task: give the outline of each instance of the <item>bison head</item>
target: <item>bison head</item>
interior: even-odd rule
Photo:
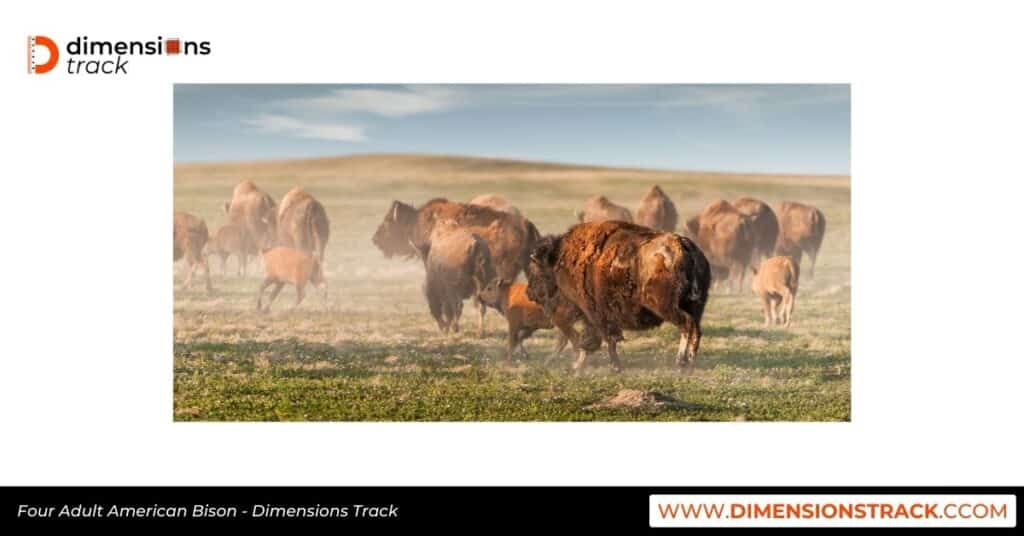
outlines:
[[[551,236],[547,236],[538,241],[531,252],[530,259],[525,271],[528,280],[527,295],[532,301],[543,305],[550,316],[558,290],[554,272],[554,268],[557,261],[558,238]]]
[[[504,312],[501,303],[509,288],[512,284],[511,280],[499,278],[494,278],[479,292],[478,297],[484,304]]]
[[[383,221],[378,227],[372,239],[373,243],[388,258],[399,256],[408,258],[415,257],[418,253],[411,241],[416,221],[416,211],[412,206],[395,200],[391,206]]]

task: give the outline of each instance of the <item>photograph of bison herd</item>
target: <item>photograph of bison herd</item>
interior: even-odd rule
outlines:
[[[175,309],[175,416],[180,419],[277,420],[619,420],[623,419],[718,420],[845,420],[849,414],[848,266],[829,266],[848,252],[848,229],[842,229],[844,244],[821,258],[836,231],[825,226],[835,215],[800,196],[778,198],[790,190],[840,194],[838,206],[848,202],[847,178],[664,174],[598,169],[593,182],[578,177],[547,193],[548,175],[578,174],[580,170],[567,166],[518,162],[393,156],[341,158],[267,164],[261,172],[238,165],[185,164],[176,170],[179,197],[174,216],[174,257],[179,275]],[[418,164],[466,167],[469,180],[408,181],[372,177],[344,179],[344,188],[323,188],[333,169],[350,167],[348,172]],[[746,361],[765,361],[765,377],[754,378],[736,362],[720,364],[719,347],[729,348],[729,339],[738,341],[737,349],[759,347]],[[841,302],[843,312],[830,320],[826,303],[797,307],[821,260],[839,286],[815,286],[813,302]],[[829,346],[790,332],[823,322],[833,325]],[[277,196],[270,194],[297,172],[312,179]],[[780,406],[755,410],[758,384]],[[743,319],[744,328],[707,327],[709,314],[723,321]],[[742,195],[710,200],[703,194],[724,188]],[[495,167],[505,180],[482,181],[480,171]],[[231,175],[267,175],[275,178],[229,183]],[[707,378],[711,392],[698,395],[692,387]],[[400,303],[384,304],[377,295],[401,294]],[[439,190],[449,195],[403,195],[420,189]],[[730,387],[749,382],[736,392],[713,389],[720,381]],[[734,378],[717,378],[734,367],[741,370]],[[371,232],[368,221],[374,207],[378,218]],[[462,319],[467,302],[475,319]],[[800,382],[807,373],[821,386]],[[389,318],[359,313],[366,307]]]

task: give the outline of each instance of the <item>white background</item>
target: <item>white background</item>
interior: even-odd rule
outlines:
[[[292,0],[265,4],[200,2],[122,3],[73,2],[9,3],[0,22],[2,164],[0,171],[0,484],[657,484],[661,485],[1020,484],[1022,388],[1021,194],[1022,110],[1020,2],[848,2],[510,2],[308,3]],[[172,422],[170,216],[172,209],[172,82],[848,82],[853,84],[853,421],[834,424],[740,423],[676,424],[345,424],[193,424]],[[205,58],[138,58],[127,77],[28,76],[25,67],[25,38],[29,34],[106,39],[151,39],[158,35],[213,41],[213,54]]]

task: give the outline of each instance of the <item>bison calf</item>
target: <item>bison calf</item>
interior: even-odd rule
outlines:
[[[486,285],[479,295],[480,300],[485,304],[496,309],[504,315],[508,323],[509,333],[508,337],[507,360],[512,361],[512,353],[518,345],[525,360],[528,356],[522,343],[538,329],[553,329],[557,324],[560,328],[553,356],[558,356],[564,349],[569,339],[565,333],[566,329],[574,334],[573,324],[576,320],[575,308],[567,304],[555,308],[554,319],[548,316],[542,305],[530,300],[527,294],[527,283],[514,283],[509,280],[496,278]],[[575,348],[577,337],[572,337]]]
[[[222,273],[226,275],[226,267],[227,259],[233,255],[238,261],[238,275],[244,277],[246,270],[250,249],[247,243],[245,231],[243,227],[231,223],[221,226],[206,245],[207,256],[218,256],[221,260]]]
[[[753,290],[761,299],[764,316],[764,326],[783,323],[786,328],[790,326],[792,312],[794,307],[799,281],[799,266],[788,256],[776,256],[763,261],[759,269],[750,267],[754,274],[752,285]]]
[[[258,293],[257,306],[257,311],[269,311],[270,306],[286,283],[292,284],[296,287],[297,297],[293,308],[298,306],[304,298],[304,292],[307,281],[322,290],[325,304],[327,300],[327,285],[324,279],[320,262],[310,254],[304,251],[285,247],[275,247],[262,253],[265,276]],[[265,310],[262,306],[263,291],[274,285]]]

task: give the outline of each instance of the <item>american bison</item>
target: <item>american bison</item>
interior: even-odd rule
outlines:
[[[311,253],[323,266],[325,249],[330,233],[330,224],[325,210],[322,204],[300,187],[295,187],[282,198],[277,214],[277,245],[299,249]]]
[[[655,184],[642,199],[641,204],[636,213],[636,223],[657,230],[672,232],[676,229],[678,216],[675,205],[659,186]]]
[[[297,295],[293,308],[297,307],[302,301],[305,295],[305,287],[308,282],[322,290],[324,302],[327,303],[327,284],[324,278],[321,265],[317,259],[305,251],[287,247],[275,247],[262,252],[264,270],[265,276],[258,293],[257,302],[257,310],[267,312],[286,282],[296,286]],[[262,308],[262,297],[265,290],[273,285],[266,308]]]
[[[479,235],[487,243],[498,277],[514,279],[529,260],[529,254],[539,235],[535,226],[527,220],[486,207],[449,201],[445,199],[434,199],[417,208],[405,203],[394,201],[374,235],[372,241],[387,257],[399,256],[414,257],[423,246],[428,246],[431,233],[436,221],[451,220],[468,231]]]
[[[507,213],[516,216],[521,217],[522,215],[520,211],[503,197],[495,194],[483,194],[471,199],[469,204],[488,207],[498,211]]]
[[[779,233],[779,223],[775,213],[769,205],[759,200],[748,197],[742,197],[733,202],[733,206],[742,214],[748,217],[753,227],[755,238],[752,266],[764,258],[768,258],[773,256]]]
[[[197,269],[202,268],[204,273],[206,290],[211,293],[213,291],[210,277],[208,261],[204,253],[205,245],[209,237],[208,229],[203,219],[184,212],[174,211],[173,238],[173,258],[175,262],[183,258],[185,259],[188,271],[184,285],[186,289],[191,288],[193,276]]]
[[[629,210],[612,202],[604,196],[600,195],[588,199],[584,207],[584,211],[577,211],[576,215],[579,222],[622,221],[632,223],[633,219]]]
[[[759,268],[750,268],[754,274],[752,285],[753,292],[760,297],[764,315],[764,325],[781,324],[789,328],[799,283],[799,266],[788,257],[782,256],[776,256],[763,261]]]
[[[687,221],[686,226],[687,234],[696,241],[711,264],[716,283],[726,281],[731,290],[734,285],[737,290],[742,289],[745,272],[750,264],[755,242],[755,234],[750,219],[725,200],[718,200],[707,205],[699,215]]]
[[[551,329],[559,325],[559,331],[553,356],[559,355],[571,339],[575,348],[578,336],[575,332],[573,325],[579,317],[577,307],[567,302],[556,305],[553,315],[549,316],[542,305],[531,300],[527,295],[527,285],[523,283],[515,283],[507,279],[495,278],[488,283],[480,293],[480,299],[487,305],[496,309],[504,315],[508,324],[507,360],[511,362],[515,347],[519,347],[524,358],[528,358],[523,342],[538,329]]]
[[[783,202],[779,207],[777,212],[779,220],[780,232],[776,251],[787,249],[793,250],[794,245],[809,256],[811,262],[808,272],[808,276],[813,279],[815,262],[824,236],[826,224],[824,215],[820,210],[814,207],[794,202]]]
[[[240,226],[245,232],[247,247],[254,251],[259,251],[273,246],[276,239],[276,203],[269,195],[259,190],[251,180],[245,180],[235,186],[231,200],[224,203],[223,207],[230,223]]]
[[[207,242],[205,251],[208,258],[215,255],[221,259],[222,274],[226,274],[227,259],[232,256],[236,257],[238,264],[238,276],[245,276],[249,255],[258,253],[250,250],[245,238],[245,232],[240,226],[229,223],[222,226],[216,231],[211,239]]]
[[[623,339],[622,330],[647,330],[669,321],[681,332],[676,362],[681,368],[694,363],[701,339],[701,320],[707,299],[711,276],[710,265],[702,252],[690,239],[626,222],[578,223],[562,235],[544,237],[534,249],[528,274],[527,293],[530,299],[548,307],[552,299],[561,296],[580,309],[586,330],[592,330],[607,344],[613,370],[622,370],[615,347]],[[581,349],[573,368],[578,371],[584,366],[587,350]]]
[[[426,270],[426,280],[423,287],[430,311],[442,333],[459,332],[459,325],[464,299],[478,295],[487,282],[495,278],[495,270],[487,244],[480,236],[467,230],[451,220],[443,220],[434,225],[429,241],[422,245],[420,251]],[[480,307],[481,331],[484,308]]]

